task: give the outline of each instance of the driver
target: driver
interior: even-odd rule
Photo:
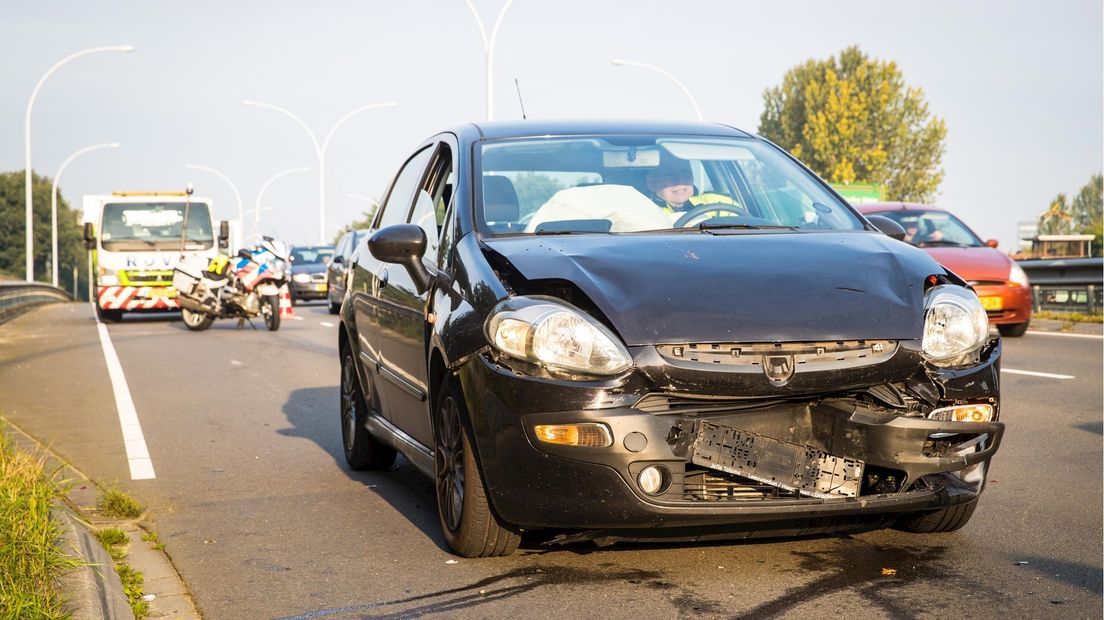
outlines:
[[[740,206],[734,199],[726,195],[715,193],[699,193],[693,183],[693,177],[689,160],[667,157],[657,168],[647,174],[645,181],[653,201],[669,215],[679,215],[695,207],[707,204],[720,204]]]

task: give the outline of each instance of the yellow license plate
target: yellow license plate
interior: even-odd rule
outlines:
[[[317,291],[322,292],[326,291],[326,284],[315,284],[314,286],[314,290]]]
[[[979,299],[984,309],[988,311],[996,311],[1002,309],[1002,299],[998,296],[981,296]]]

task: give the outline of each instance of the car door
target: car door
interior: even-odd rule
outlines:
[[[345,289],[345,273],[351,253],[352,238],[355,234],[351,231],[342,235],[335,249],[334,256],[327,267],[327,280],[330,288],[329,292],[330,300],[340,303]]]
[[[381,372],[387,374],[386,391],[393,422],[425,446],[433,446],[432,424],[427,399],[429,391],[427,361],[427,324],[429,292],[419,292],[405,269],[396,265],[389,269],[390,277],[388,283],[380,292],[381,323],[380,356]],[[455,160],[453,147],[445,140],[432,147],[433,155],[422,181],[413,193],[413,207],[406,221],[421,227],[426,233],[427,247],[423,260],[430,265],[437,265],[441,226],[451,197],[452,175]]]
[[[391,278],[406,272],[401,266],[382,262],[373,257],[363,242],[356,247],[351,261],[354,272],[352,295],[360,361],[366,375],[373,375],[371,383],[377,387],[383,417],[393,421],[392,410],[385,385],[401,380],[391,364],[385,364],[381,355],[380,345],[385,330],[394,329],[396,312],[389,295],[381,295],[390,288]],[[407,221],[414,194],[422,179],[428,162],[433,153],[432,145],[426,145],[407,160],[393,182],[369,234],[380,228]]]

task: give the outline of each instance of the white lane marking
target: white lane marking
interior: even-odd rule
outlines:
[[[336,326],[332,323],[324,321],[323,321],[319,323],[321,326],[329,328],[335,327]]]
[[[1104,340],[1104,335],[1080,334],[1061,332],[1053,332],[1028,330],[1026,333],[1030,335],[1056,336],[1061,337],[1081,338],[1090,339],[1100,339]]]
[[[242,364],[242,362],[240,361],[231,359],[230,361],[232,365],[237,366],[241,366]]]
[[[132,480],[156,479],[153,466],[125,376],[109,335],[106,325],[97,319],[97,327],[112,386]]]
[[[295,320],[304,320],[303,317],[299,316],[293,316],[289,318],[291,318]]]
[[[1018,370],[1006,368],[1002,368],[1001,371],[1005,373],[1022,375],[1064,380],[1074,379],[1074,376],[1059,374],[1047,373],[1034,371]]]

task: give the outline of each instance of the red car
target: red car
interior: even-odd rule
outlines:
[[[906,231],[905,241],[924,250],[938,262],[964,279],[973,287],[987,312],[990,323],[997,326],[1002,336],[1019,337],[1027,331],[1032,311],[1032,294],[1026,274],[1014,261],[996,249],[997,241],[993,239],[984,242],[967,226],[952,214],[936,207],[904,203],[864,203],[856,206],[863,214],[885,216],[899,223]]]

